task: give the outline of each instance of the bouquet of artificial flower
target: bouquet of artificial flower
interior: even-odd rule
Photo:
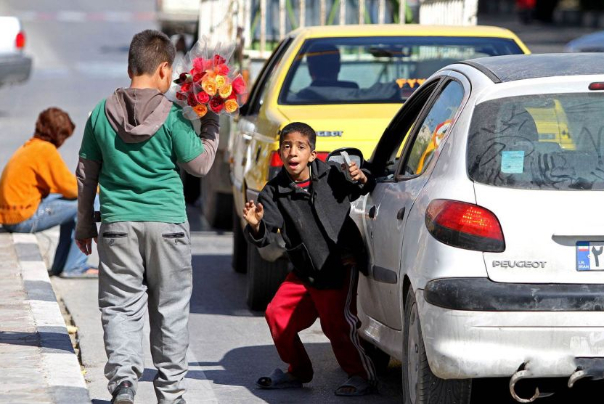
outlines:
[[[246,85],[242,76],[232,69],[229,62],[234,50],[234,44],[223,45],[219,43],[211,51],[208,39],[203,36],[184,57],[174,65],[173,72],[175,79],[170,92],[173,96],[175,102],[182,106],[184,116],[191,120],[199,119],[207,114],[208,110],[212,111],[218,114],[225,113],[232,114],[237,112],[243,102],[242,98],[246,91]]]

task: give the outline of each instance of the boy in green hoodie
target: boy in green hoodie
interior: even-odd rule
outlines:
[[[175,49],[167,36],[158,31],[146,30],[135,35],[130,46],[128,58],[129,88],[120,88],[111,96],[97,105],[86,123],[76,175],[78,180],[78,217],[76,237],[79,248],[90,255],[92,240],[98,241],[99,265],[99,305],[102,315],[105,347],[108,358],[105,374],[109,381],[108,387],[113,397],[112,404],[133,404],[138,381],[144,369],[142,348],[144,313],[148,308],[151,327],[151,353],[158,372],[153,383],[159,404],[184,404],[184,378],[187,371],[188,326],[189,304],[192,287],[192,273],[190,237],[179,167],[196,176],[205,175],[213,163],[218,143],[218,116],[209,112],[202,121],[199,136],[188,119],[184,118],[180,108],[163,96],[170,86]],[[97,234],[93,204],[96,187],[100,185],[101,221],[100,234]]]

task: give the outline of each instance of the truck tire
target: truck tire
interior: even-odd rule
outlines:
[[[233,270],[238,273],[247,273],[247,266],[248,244],[244,236],[243,230],[241,226],[239,218],[233,206],[232,211],[233,242],[232,266]]]
[[[403,404],[470,404],[472,379],[454,380],[443,380],[433,374],[428,363],[414,291],[410,287],[405,303],[405,314],[403,336],[402,381],[403,397]]]
[[[247,273],[247,302],[248,306],[251,310],[264,311],[266,307],[287,275],[288,260],[284,259],[279,259],[273,262],[266,261],[262,259],[256,247],[248,242],[248,249],[247,254],[248,258]]]

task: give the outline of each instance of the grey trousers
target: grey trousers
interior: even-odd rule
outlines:
[[[136,390],[138,380],[144,371],[143,354],[143,335],[144,313],[148,309],[151,329],[150,336],[151,355],[158,372],[153,383],[159,404],[173,403],[185,393],[184,379],[187,369],[186,354],[189,342],[188,328],[189,308],[192,286],[192,272],[190,235],[188,223],[175,224],[155,222],[117,222],[101,224],[98,245],[100,261],[99,286],[99,306],[101,310],[105,348],[108,359],[105,369],[105,375],[109,381],[108,388],[111,394],[122,381],[130,381]]]

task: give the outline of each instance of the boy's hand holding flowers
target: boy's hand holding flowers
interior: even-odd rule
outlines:
[[[260,224],[264,214],[264,208],[260,202],[257,206],[253,201],[249,200],[245,205],[243,212],[243,217],[254,231],[254,234],[259,234]]]
[[[363,171],[359,169],[355,162],[354,161],[349,165],[348,169],[350,176],[353,181],[357,181],[362,184],[364,184],[367,182],[367,178]]]

